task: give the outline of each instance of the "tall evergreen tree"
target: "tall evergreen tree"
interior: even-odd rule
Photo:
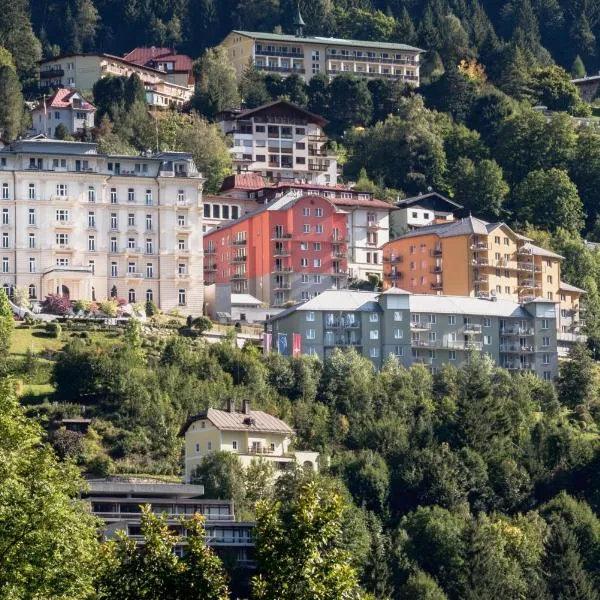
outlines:
[[[7,141],[12,141],[21,133],[22,129],[24,101],[19,80],[15,71],[11,66],[4,65],[0,65],[0,136]]]

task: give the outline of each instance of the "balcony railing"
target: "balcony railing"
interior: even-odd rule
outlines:
[[[483,349],[483,343],[469,340],[447,340],[444,345],[447,349],[462,350],[469,350],[474,349],[479,351]]]
[[[474,243],[470,246],[471,250],[476,251],[487,250],[489,245],[485,242],[476,242],[478,243]]]
[[[431,329],[432,325],[432,323],[427,323],[417,322],[411,321],[410,325],[410,329],[413,331],[426,331]]]
[[[517,265],[518,270],[532,272],[540,273],[542,271],[541,266],[535,264],[531,262],[518,262]]]
[[[357,329],[360,327],[359,322],[355,320],[351,321],[341,318],[343,319],[339,319],[327,320],[325,324],[325,329]]]
[[[204,268],[205,271],[216,271],[217,269],[217,264],[215,263],[211,263],[213,264],[206,265]]]
[[[63,77],[65,73],[63,68],[52,68],[50,69],[45,69],[40,71],[40,78],[43,79]]]
[[[488,259],[484,258],[474,258],[476,259],[472,259],[471,264],[474,266],[487,266],[490,264],[489,263]]]
[[[281,248],[276,248],[273,253],[273,256],[278,257],[286,257],[291,256],[291,251],[287,249]]]
[[[391,255],[389,256],[384,256],[383,258],[383,262],[398,263],[402,263],[403,261],[403,256],[399,255]]]
[[[430,255],[433,257],[441,257],[442,255],[442,249],[440,248],[435,248],[430,251]]]
[[[426,348],[437,348],[441,347],[441,341],[437,340],[421,340],[411,339],[411,346],[419,348],[419,347]]]
[[[291,239],[293,234],[285,232],[277,230],[275,230],[272,235],[272,240],[276,240]]]
[[[235,263],[242,263],[247,261],[247,256],[245,255],[237,255],[232,258],[232,262]]]
[[[467,323],[463,325],[463,330],[465,334],[481,334],[482,332],[482,325],[478,324]]]
[[[349,272],[345,270],[337,269],[333,269],[330,273],[332,277],[347,277],[349,276]]]
[[[261,48],[255,48],[255,55],[264,56],[278,56],[292,59],[294,58],[299,59],[303,59],[305,55],[301,52],[292,52],[280,50]]]
[[[530,345],[530,346],[523,345],[523,346],[515,344],[500,344],[500,352],[505,353],[526,354],[530,354],[535,352],[535,347]]]
[[[247,240],[245,238],[243,239],[233,239],[231,243],[234,246],[243,246],[247,244]]]
[[[439,281],[435,282],[432,282],[431,285],[431,289],[434,290],[442,290],[443,288],[443,282]]]
[[[305,73],[305,67],[296,67],[288,66],[290,67],[277,66],[263,65],[257,64],[255,65],[258,70],[265,70],[271,72],[279,72],[284,73],[282,72],[289,73],[291,72],[296,73]]]
[[[248,279],[248,275],[245,273],[236,273],[231,276],[231,280],[235,281],[240,280],[246,280]]]
[[[430,268],[430,272],[433,274],[438,274],[443,272],[443,270],[442,265],[435,265]]]
[[[536,333],[533,328],[516,326],[514,327],[509,327],[500,329],[500,336],[532,336]]]
[[[273,268],[273,273],[290,273],[293,271],[293,267],[287,266],[275,265],[274,270]]]

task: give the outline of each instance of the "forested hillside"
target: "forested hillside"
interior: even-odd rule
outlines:
[[[511,61],[515,46],[525,53],[525,62],[544,64],[554,61],[569,69],[578,54],[590,73],[600,69],[600,0],[590,0],[433,0],[299,0],[309,34],[404,42],[418,45],[434,53],[438,52],[444,62],[454,62],[456,58],[476,57],[490,70],[501,69],[505,61]],[[296,0],[149,0],[134,2],[127,0],[30,0],[33,27],[45,54],[96,49],[120,55],[137,45],[172,45],[196,58],[206,48],[220,42],[232,28],[271,31],[278,26],[290,31],[295,9]],[[10,5],[8,14],[28,4],[27,0],[18,0]],[[0,31],[3,23],[6,13],[0,17]]]

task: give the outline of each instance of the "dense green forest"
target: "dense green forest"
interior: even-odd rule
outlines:
[[[598,489],[600,402],[598,370],[585,348],[578,346],[569,362],[563,363],[557,383],[543,382],[534,375],[512,376],[476,353],[459,370],[449,365],[433,376],[424,367],[403,368],[392,357],[377,374],[369,361],[352,352],[337,352],[325,362],[306,356],[295,359],[274,354],[265,356],[253,345],[238,350],[232,338],[217,345],[179,336],[161,337],[140,335],[139,327],[130,324],[122,340],[109,348],[75,336],[54,359],[55,402],[28,405],[28,414],[49,423],[62,416],[79,414],[83,405],[93,424],[87,436],[56,429],[49,438],[59,455],[95,475],[133,473],[180,474],[182,441],[177,434],[185,417],[209,406],[222,407],[229,398],[250,400],[253,408],[266,410],[287,420],[297,430],[296,448],[320,451],[332,463],[317,480],[319,489],[336,491],[345,502],[336,543],[348,553],[364,588],[379,600],[493,598],[594,599],[600,586],[600,530]],[[209,495],[235,499],[240,518],[252,518],[257,500],[279,499],[293,504],[308,475],[297,474],[276,484],[260,466],[245,476],[231,454],[219,453],[206,458],[197,475]],[[16,375],[26,380],[44,366],[31,358],[13,368]]]

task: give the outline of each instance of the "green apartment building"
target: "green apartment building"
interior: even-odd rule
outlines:
[[[272,347],[291,354],[293,346],[293,334],[301,337],[301,352],[325,359],[336,349],[353,347],[379,369],[391,353],[407,367],[419,362],[434,372],[445,363],[460,365],[473,350],[488,354],[500,366],[514,372],[536,372],[542,379],[551,380],[557,375],[556,302],[540,299],[522,305],[506,300],[488,300],[470,297],[412,294],[396,287],[381,293],[341,290],[326,291],[306,302],[287,309],[271,319]]]

